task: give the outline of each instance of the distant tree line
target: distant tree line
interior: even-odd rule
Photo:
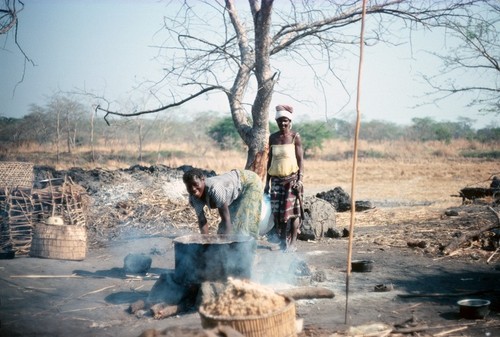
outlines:
[[[467,118],[462,118],[457,122],[445,121],[441,123],[429,117],[423,118],[413,118],[411,125],[405,126],[381,120],[362,122],[359,136],[361,140],[373,141],[396,140],[404,140],[421,142],[432,141],[439,141],[447,143],[457,139],[476,140],[484,143],[495,142],[500,142],[500,127],[487,127],[476,130],[472,127],[474,120]],[[350,140],[354,138],[354,123],[340,119],[331,119],[327,121],[313,121],[297,122],[294,128],[300,132],[306,156],[316,149],[321,149],[325,140],[332,139]],[[232,122],[230,116],[217,120],[209,129],[209,136],[223,149],[241,145],[237,132],[232,126]],[[270,133],[278,130],[276,123],[270,122]]]
[[[71,153],[75,147],[84,146],[91,148],[95,146],[110,146],[121,144],[137,146],[141,154],[144,144],[165,144],[169,142],[204,142],[211,146],[217,146],[221,149],[244,150],[244,145],[235,128],[231,118],[222,116],[215,111],[196,115],[189,120],[178,118],[174,115],[163,118],[158,116],[154,119],[142,118],[128,119],[116,119],[108,126],[101,116],[96,116],[93,109],[65,96],[53,96],[45,106],[31,105],[28,114],[21,118],[0,117],[0,142],[3,146],[52,145],[57,152]],[[439,122],[429,117],[413,119],[410,125],[398,125],[394,123],[380,120],[361,122],[360,139],[369,141],[404,140],[423,142],[430,141],[450,142],[456,139],[474,140],[486,143],[491,142],[500,142],[500,127],[495,126],[478,129],[473,128],[474,119],[461,118],[456,122]],[[352,139],[354,134],[354,123],[340,119],[331,119],[327,121],[297,121],[293,127],[301,133],[306,156],[321,148],[324,142],[329,139]],[[277,132],[277,127],[273,120],[270,124],[270,132]]]

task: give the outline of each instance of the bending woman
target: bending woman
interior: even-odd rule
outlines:
[[[189,202],[196,212],[199,227],[202,234],[208,234],[209,228],[207,220],[204,212],[204,206],[213,209],[217,208],[221,219],[217,233],[220,234],[242,234],[249,235],[258,238],[260,217],[262,202],[262,182],[257,174],[248,170],[235,170],[213,177],[206,177],[201,169],[192,169],[184,173],[183,177],[183,181],[189,194]]]
[[[303,195],[303,186],[302,182],[303,172],[303,150],[299,133],[292,130],[293,108],[287,105],[278,105],[276,108],[276,114],[275,118],[280,131],[270,135],[269,144],[268,168],[264,193],[269,193],[270,190],[272,212],[274,217],[275,231],[279,235],[282,247],[285,252],[296,251],[296,240],[300,225],[303,218],[303,212],[301,202]]]

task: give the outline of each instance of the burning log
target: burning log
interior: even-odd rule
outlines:
[[[132,314],[136,314],[138,311],[143,310],[146,308],[146,303],[142,300],[137,300],[137,301],[131,304],[130,305],[128,311]]]
[[[185,306],[181,304],[177,305],[169,305],[165,303],[159,303],[154,305],[150,308],[152,316],[156,319],[161,319],[173,316],[183,312],[187,310]]]

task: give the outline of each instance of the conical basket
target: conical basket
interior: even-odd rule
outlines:
[[[296,324],[296,315],[295,304],[292,298],[286,297],[286,306],[267,315],[241,317],[219,316],[214,316],[207,313],[200,307],[199,312],[201,319],[202,328],[209,329],[214,328],[219,325],[224,325],[229,326],[238,331],[247,337],[297,337]]]
[[[64,225],[48,225],[41,223],[36,225],[33,235],[30,252],[30,256],[53,259],[74,260],[84,260],[86,256],[87,246],[87,239],[86,228],[82,226]]]

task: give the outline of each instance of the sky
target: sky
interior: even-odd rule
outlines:
[[[25,64],[23,56],[15,44],[12,32],[0,36],[0,116],[21,117],[28,113],[32,104],[43,106],[48,102],[48,98],[60,91],[65,92],[84,91],[103,96],[112,101],[123,102],[133,99],[140,105],[152,98],[134,89],[143,81],[161,79],[163,66],[157,57],[157,48],[164,40],[160,32],[164,17],[169,17],[166,2],[151,0],[24,0],[25,8],[19,14],[18,42],[35,65]],[[461,116],[477,120],[472,127],[479,128],[498,124],[498,116],[479,114],[476,108],[466,107],[470,97],[455,97],[442,101],[438,105],[430,104],[415,108],[426,101],[426,94],[430,89],[421,79],[421,73],[431,74],[437,72],[440,61],[423,51],[427,49],[439,50],[442,46],[443,37],[423,33],[413,37],[411,45],[406,40],[397,47],[380,45],[366,48],[362,68],[361,112],[362,121],[382,120],[408,126],[414,118],[430,117],[437,121],[457,121]],[[304,119],[340,118],[354,121],[356,114],[356,82],[359,58],[355,55],[345,58],[339,66],[349,78],[345,83],[349,96],[337,85],[325,87],[326,99],[303,68],[288,64],[281,64],[280,90],[273,97],[272,105],[291,104]],[[201,97],[181,109],[182,113],[217,111],[229,113],[227,101],[223,96]]]

